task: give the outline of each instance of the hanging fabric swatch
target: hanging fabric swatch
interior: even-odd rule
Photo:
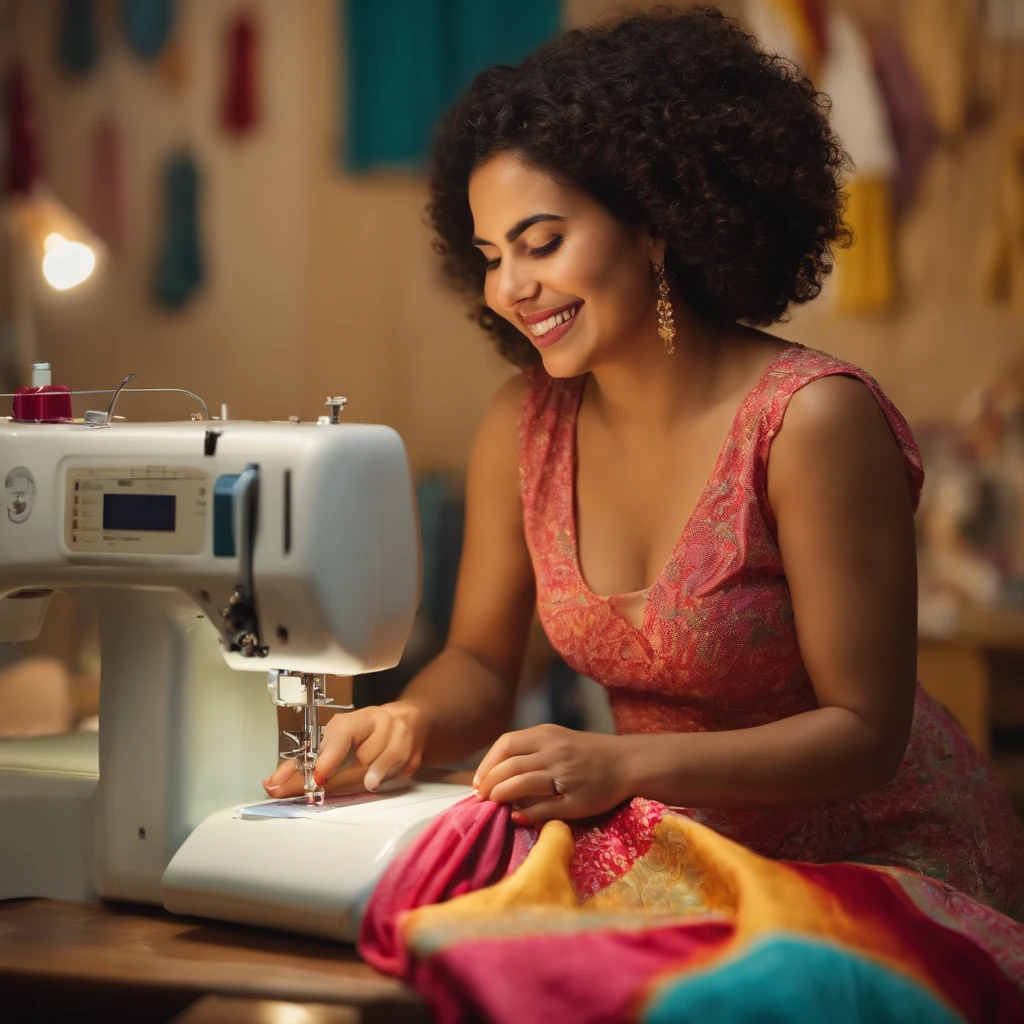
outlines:
[[[181,91],[184,87],[187,75],[187,61],[183,42],[180,32],[172,35],[160,54],[157,64],[157,71],[163,82],[170,88],[176,91]]]
[[[153,60],[159,55],[170,38],[174,20],[174,0],[121,0],[121,7],[123,28],[129,47],[140,57],[146,60]]]
[[[113,119],[105,118],[97,125],[92,142],[91,193],[90,226],[113,251],[120,248],[124,238],[124,183],[122,161],[122,143],[119,127]]]
[[[83,77],[96,65],[99,55],[99,47],[95,28],[93,0],[62,0],[58,46],[58,59],[62,67],[72,75]]]
[[[515,64],[560,30],[561,0],[349,0],[339,6],[339,61],[344,80],[338,83],[345,96],[337,109],[347,112],[340,157],[347,170],[364,171],[379,167],[422,169],[429,152],[434,124],[480,71],[497,64]]]
[[[12,68],[8,80],[6,94],[8,138],[7,143],[7,176],[4,191],[17,195],[28,195],[42,172],[42,153],[31,87],[26,67],[19,63]]]
[[[1012,312],[1024,315],[1024,118],[1007,128],[1000,158],[991,221],[986,227],[981,262],[981,283],[983,296],[991,302],[1007,305]]]
[[[246,134],[254,128],[258,120],[257,57],[258,33],[254,18],[250,13],[244,12],[232,19],[226,37],[227,63],[221,112],[221,125],[228,134],[238,136]]]
[[[897,169],[897,155],[885,101],[877,79],[868,42],[854,21],[845,12],[812,6],[803,0],[746,0],[746,18],[763,49],[785,55],[806,71],[808,65],[815,68],[814,86],[830,97],[832,104],[830,122],[856,169],[844,188],[848,200],[843,220],[856,236],[853,247],[835,252],[834,283],[822,299],[840,313],[862,314],[887,310],[894,301],[896,288],[895,243],[893,228],[892,185]]]
[[[894,213],[899,216],[912,205],[921,179],[938,139],[938,132],[932,119],[927,99],[920,81],[908,60],[899,39],[885,28],[877,27],[867,32],[877,79],[886,103],[892,134],[898,157],[898,168],[893,184]]]
[[[156,287],[157,298],[164,305],[171,308],[181,308],[203,281],[203,270],[199,233],[199,173],[191,153],[184,151],[175,154],[168,161],[165,172],[165,213],[164,238],[160,254]]]
[[[897,171],[897,154],[884,98],[877,79],[867,40],[852,18],[840,11],[830,16],[830,53],[823,65],[819,88],[832,98],[831,123],[853,161],[856,171],[845,187],[849,203],[843,219],[856,236],[853,247],[836,252],[835,287],[835,310],[842,313],[859,314],[882,312],[893,306],[896,290],[895,244],[891,186]]]

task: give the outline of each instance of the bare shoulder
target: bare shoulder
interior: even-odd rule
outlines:
[[[469,467],[470,475],[492,481],[503,478],[508,479],[517,486],[518,444],[518,425],[524,399],[529,383],[526,373],[520,372],[511,377],[498,389],[479,426],[472,448]]]
[[[809,481],[799,479],[809,470],[830,483],[889,485],[901,491],[906,488],[906,472],[902,453],[887,417],[871,390],[863,381],[851,376],[836,374],[815,379],[796,391],[790,400],[782,425],[771,449],[769,464],[769,499],[779,498],[792,486],[803,490]]]
[[[841,374],[834,374],[827,377],[819,377],[799,389],[790,400],[773,451],[784,451],[799,447],[838,444],[860,446],[882,443],[886,447],[897,446],[889,421],[870,389],[863,381]]]

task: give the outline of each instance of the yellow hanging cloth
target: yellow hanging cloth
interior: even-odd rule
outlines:
[[[1008,304],[1014,313],[1024,313],[1024,119],[1010,129],[1001,159],[993,213],[983,244],[981,287],[984,298],[995,303]]]

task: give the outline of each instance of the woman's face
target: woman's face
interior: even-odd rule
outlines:
[[[474,242],[487,262],[484,295],[486,304],[522,332],[538,348],[547,372],[556,377],[576,376],[623,354],[628,347],[651,334],[658,344],[653,263],[663,259],[663,245],[652,239],[646,229],[625,226],[595,200],[556,184],[545,174],[509,154],[501,154],[477,168],[469,182],[469,199],[474,221]]]

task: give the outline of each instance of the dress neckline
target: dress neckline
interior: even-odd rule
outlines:
[[[606,595],[597,594],[588,585],[583,575],[579,554],[577,523],[578,416],[583,396],[585,376],[581,377],[574,391],[571,418],[568,428],[571,464],[568,485],[570,489],[569,501],[562,504],[569,511],[566,527],[571,555],[571,567],[578,585],[589,599],[608,605],[627,628],[635,632],[643,632],[647,625],[651,604],[650,595],[663,580],[668,570],[679,558],[695,520],[703,505],[719,482],[731,441],[739,428],[741,418],[751,401],[763,390],[772,371],[793,352],[806,350],[804,345],[791,342],[772,357],[763,368],[756,382],[748,391],[737,407],[717,456],[711,473],[680,533],[665,564],[650,585],[643,589],[622,594]],[[616,605],[647,594],[639,627],[629,621]]]

